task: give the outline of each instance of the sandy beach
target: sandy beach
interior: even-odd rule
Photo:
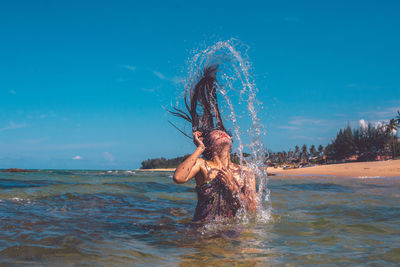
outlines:
[[[400,177],[400,160],[390,160],[388,161],[360,162],[339,164],[321,165],[296,169],[283,170],[282,168],[275,168],[269,167],[267,170],[269,174],[292,175],[326,175],[346,177],[358,177],[362,178],[367,177]],[[137,169],[137,171],[168,171],[172,172],[175,171],[175,168],[161,168],[159,169]]]
[[[329,175],[333,176],[354,177],[358,177],[362,178],[369,177],[400,177],[400,160],[391,160],[387,161],[362,162],[350,163],[337,164],[325,165],[321,165],[296,169],[283,170],[282,168],[276,168],[268,167],[268,174],[293,175]]]

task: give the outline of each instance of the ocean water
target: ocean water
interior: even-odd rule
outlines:
[[[192,182],[182,185],[174,185],[169,172],[100,171],[45,170],[33,173],[0,173],[0,266],[203,266],[207,265],[228,266],[257,266],[280,265],[292,266],[315,265],[398,266],[400,259],[400,177],[363,179],[316,177],[271,177],[268,186],[271,191],[272,220],[265,222],[251,220],[245,223],[233,223],[221,226],[194,227],[191,222],[197,200]]]

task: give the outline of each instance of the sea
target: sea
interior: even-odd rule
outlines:
[[[172,172],[132,171],[42,170],[28,173],[0,173],[0,266],[277,266],[303,266],[307,265],[330,266],[400,266],[400,177],[382,178],[300,177],[288,177],[280,176],[270,177],[267,186],[270,191],[269,220],[251,219],[235,221],[222,224],[194,225],[192,219],[197,201],[194,181],[179,186],[172,181]]]

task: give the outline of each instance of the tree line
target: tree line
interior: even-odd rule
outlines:
[[[400,145],[398,136],[396,134],[398,127],[400,127],[400,111],[398,111],[398,115],[385,124],[375,126],[370,123],[367,125],[352,129],[349,125],[343,129],[339,130],[335,138],[325,147],[321,145],[316,146],[312,145],[308,148],[305,143],[302,147],[296,146],[293,150],[278,152],[266,151],[267,165],[283,165],[287,164],[298,165],[329,163],[348,161],[369,161],[378,159],[378,157],[393,158],[400,157]],[[146,160],[141,163],[141,169],[170,168],[175,168],[186,159],[189,155],[169,159],[163,158],[155,158]],[[231,154],[231,161],[238,164],[240,160],[236,154]],[[243,153],[243,157],[249,157],[251,154]]]
[[[396,158],[400,156],[400,145],[398,136],[396,135],[398,127],[400,126],[400,111],[398,111],[398,115],[385,124],[375,126],[370,123],[366,125],[355,128],[351,128],[349,125],[345,128],[339,130],[332,142],[325,147],[319,145],[317,150],[314,144],[308,150],[307,145],[303,145],[301,149],[297,146],[293,150],[278,152],[268,152],[268,164],[298,164],[296,165],[315,163],[322,163],[350,161],[368,161],[380,159]]]
[[[175,168],[188,157],[191,155],[185,155],[185,156],[173,158],[171,159],[167,159],[163,157],[159,158],[148,159],[140,163],[142,164],[141,169],[147,169],[166,168]]]
[[[181,163],[188,157],[190,156],[189,154],[182,157],[178,157],[170,159],[167,159],[163,157],[159,158],[148,159],[142,162],[141,163],[141,169],[148,169],[169,168],[175,168]],[[240,158],[237,154],[233,153],[232,155],[231,153],[231,161],[234,163],[239,164],[240,162]],[[243,157],[245,157],[245,158],[250,156],[251,155],[247,153],[243,153]]]
[[[311,145],[309,149],[305,143],[301,148],[296,145],[294,150],[285,151],[280,152],[276,152],[268,151],[267,156],[267,165],[277,165],[294,164],[296,165],[312,163],[323,163],[326,158],[325,155],[325,148],[320,144],[317,149],[315,145]]]

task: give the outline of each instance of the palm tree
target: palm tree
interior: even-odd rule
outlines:
[[[397,111],[398,114],[395,119],[396,125],[399,126],[400,126],[400,110]]]
[[[310,148],[310,154],[314,157],[316,157],[318,153],[315,147],[315,145],[312,145]]]
[[[308,163],[309,159],[309,156],[307,146],[305,143],[302,147],[302,158],[304,158],[305,163]]]
[[[397,127],[398,123],[397,120],[400,120],[400,112],[398,118],[399,119],[391,119],[387,125],[385,125],[386,131],[391,135],[392,139],[392,156],[393,160],[396,154],[395,151],[395,132],[396,132],[398,128]]]
[[[300,158],[301,154],[299,146],[296,145],[295,148],[294,156],[297,162],[300,162]]]
[[[319,156],[321,156],[323,152],[324,148],[321,144],[318,146],[318,150]]]

